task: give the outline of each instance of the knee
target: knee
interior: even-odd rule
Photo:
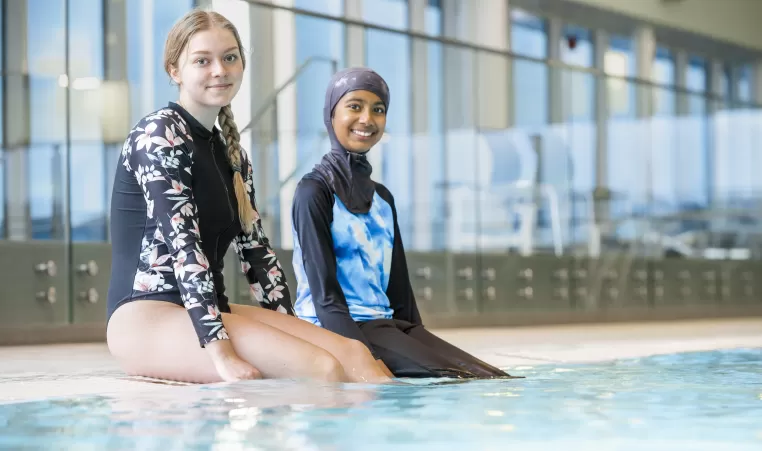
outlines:
[[[319,379],[326,382],[345,382],[345,376],[343,368],[340,362],[328,352],[320,352],[315,358],[314,365],[316,376]]]
[[[358,340],[352,339],[347,339],[344,344],[342,354],[347,357],[350,361],[357,362],[373,360],[373,357],[370,351],[365,344]]]

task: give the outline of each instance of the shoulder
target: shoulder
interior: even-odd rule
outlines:
[[[188,143],[193,141],[188,125],[182,117],[176,112],[169,108],[162,108],[151,113],[143,117],[134,125],[129,134],[127,141],[141,150],[149,152],[162,151],[167,149],[186,148]]]
[[[313,212],[317,210],[323,210],[330,211],[333,207],[334,202],[333,193],[331,189],[325,181],[311,172],[302,177],[298,183],[294,192],[293,207],[295,213],[302,211],[308,211]]]
[[[332,191],[326,182],[312,173],[307,173],[298,183],[295,192],[295,199],[300,199],[301,201],[310,200],[317,201],[321,200],[332,199]]]
[[[375,182],[376,192],[380,197],[388,203],[393,206],[394,204],[394,198],[391,192],[381,183]]]
[[[168,129],[175,134],[184,138],[192,139],[190,134],[188,125],[181,115],[170,108],[166,107],[157,110],[145,116],[138,121],[132,129],[131,133],[140,132],[151,133],[149,134],[156,135],[158,131],[165,131]]]

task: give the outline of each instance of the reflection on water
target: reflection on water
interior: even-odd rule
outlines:
[[[523,367],[519,370],[527,379],[458,382],[452,381],[418,380],[404,386],[332,385],[290,381],[253,381],[203,386],[168,386],[164,389],[110,396],[90,396],[0,405],[0,448],[111,449],[320,450],[389,449],[502,449],[521,442],[521,449],[670,450],[762,450],[762,350],[736,350],[661,356],[599,364]]]

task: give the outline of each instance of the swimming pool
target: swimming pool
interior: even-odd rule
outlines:
[[[0,449],[125,449],[306,450],[445,449],[468,450],[542,449],[555,450],[757,450],[762,449],[762,349],[737,349],[728,351],[675,354],[594,364],[524,366],[511,368],[511,374],[524,375],[527,379],[484,381],[416,381],[410,386],[334,386],[292,381],[253,381],[227,385],[175,386],[120,395],[76,397],[0,405]]]

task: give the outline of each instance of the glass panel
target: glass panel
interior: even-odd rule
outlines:
[[[330,60],[334,60],[338,68],[344,67],[344,25],[338,22],[298,15],[295,20],[296,28],[296,54],[297,66],[301,65],[311,58],[317,58],[305,70],[296,81],[297,99],[298,108],[296,112],[298,137],[297,158],[300,164],[310,168],[330,148],[323,120],[323,109],[325,97],[325,90],[331,78],[333,68]],[[321,35],[321,39],[314,38]]]
[[[511,9],[511,43],[512,51],[524,55],[537,58],[545,58],[547,55],[547,33],[545,20],[539,17],[517,8]]]
[[[373,178],[384,184],[394,196],[401,235],[405,241],[410,241],[412,236],[413,216],[412,212],[413,198],[412,184],[413,172],[413,164],[411,144],[411,106],[410,37],[370,29],[366,30],[367,66],[372,68],[384,78],[389,86],[391,97],[387,118],[385,137],[369,154],[369,159],[373,165]],[[406,21],[406,12],[403,18],[400,14],[394,23]]]
[[[512,95],[514,105],[515,121],[516,127],[529,127],[547,124],[549,114],[548,79],[548,69],[546,65],[532,61],[522,60],[514,60],[513,65],[513,75],[514,83]],[[537,58],[546,58],[548,46],[545,21],[522,11],[517,9],[512,9],[511,45],[514,52]]]
[[[445,136],[445,175],[444,196],[446,200],[446,221],[445,232],[447,249],[453,251],[475,251],[478,243],[477,203],[478,195],[475,189],[477,185],[477,161],[483,157],[484,147],[477,146],[477,135],[474,125],[475,98],[472,74],[475,66],[475,56],[473,52],[458,47],[444,46],[444,90],[449,94],[443,97],[444,106]],[[476,155],[471,158],[464,158],[464,149],[478,149],[471,151]]]
[[[741,103],[748,103],[752,101],[752,78],[753,70],[750,64],[742,64],[737,67],[736,92],[737,90],[736,100]]]
[[[677,158],[680,164],[677,174],[677,190],[681,205],[683,209],[694,209],[707,207],[710,199],[710,153],[709,141],[711,137],[708,116],[710,103],[704,94],[686,94],[686,103],[687,115],[681,118],[679,130],[679,142]],[[708,87],[707,64],[703,58],[690,56],[686,76],[686,88],[692,92],[705,93]]]
[[[445,177],[446,171],[444,124],[444,49],[441,43],[429,42],[427,46],[427,69],[428,105],[427,109],[428,121],[427,141],[425,146],[428,158],[426,167],[429,171],[429,186],[423,189],[428,190],[428,205],[415,204],[415,211],[421,209],[426,217],[415,223],[416,234],[429,237],[428,239],[418,240],[414,243],[416,249],[445,249],[446,235],[445,227],[447,214],[446,205]],[[429,0],[425,13],[425,30],[427,34],[438,36],[442,34],[442,10],[438,0]],[[428,228],[427,233],[420,233],[420,228]],[[418,193],[420,189],[416,188],[414,192]],[[414,150],[415,155],[419,152]]]
[[[562,81],[562,104],[564,108],[564,123],[560,125],[571,160],[568,169],[569,183],[568,194],[562,198],[572,204],[568,211],[568,230],[564,230],[565,243],[581,245],[587,240],[587,228],[593,219],[593,203],[592,194],[596,184],[596,149],[597,141],[595,109],[596,97],[595,93],[596,79],[595,75],[576,71],[564,71]]]
[[[293,5],[296,8],[304,9],[335,16],[339,16],[343,15],[344,5],[344,0],[294,0]]]
[[[145,115],[165,105],[176,98],[176,87],[170,84],[162,63],[165,40],[171,28],[178,19],[194,6],[194,0],[164,0],[151,2],[139,1],[126,1],[127,17],[127,44],[128,78],[130,85],[131,122],[136,122]]]
[[[594,64],[594,50],[591,30],[571,25],[565,25],[563,29],[563,35],[560,42],[561,56],[562,61],[566,63],[586,67],[592,67]]]
[[[104,34],[102,23],[103,12],[101,3],[94,4],[89,0],[69,0],[69,22],[71,48],[77,50],[70,53],[70,106],[71,128],[70,171],[70,200],[71,240],[76,241],[105,241],[107,237],[106,230],[107,213],[106,209],[108,194],[106,190],[105,172],[105,147],[102,141],[100,91],[104,74],[103,48]]]
[[[66,76],[65,45],[66,41],[65,0],[29,0],[28,11],[44,10],[47,14],[27,14],[27,36],[29,71],[30,145],[27,150],[27,178],[32,239],[63,240],[65,223],[64,200],[65,162],[67,157],[66,140],[66,89],[69,81]]]
[[[363,20],[368,23],[379,25],[386,27],[401,29],[406,29],[408,25],[408,0],[363,0],[362,8]]]
[[[708,207],[708,186],[707,171],[709,167],[709,159],[707,142],[709,138],[707,124],[707,98],[697,94],[685,94],[687,110],[685,114],[680,116],[676,125],[678,134],[675,161],[673,171],[675,195],[681,210],[693,210]]]
[[[27,173],[30,217],[31,221],[31,238],[39,240],[65,240],[64,188],[66,148],[64,144],[33,144],[27,150]]]
[[[677,197],[676,178],[679,162],[677,158],[679,145],[678,122],[675,117],[676,109],[676,96],[673,88],[659,87],[646,88],[653,92],[649,98],[652,102],[651,141],[648,172],[651,180],[649,198],[651,213],[662,214],[673,212],[679,209],[679,201]],[[660,85],[671,86],[676,84],[674,59],[670,50],[662,47],[657,48],[652,71],[652,81]]]

